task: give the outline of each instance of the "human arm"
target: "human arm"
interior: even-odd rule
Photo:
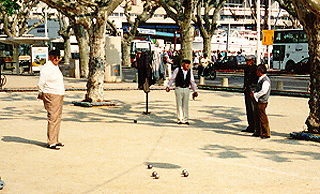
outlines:
[[[196,84],[194,78],[193,72],[194,71],[190,70],[190,85],[193,92],[196,92],[197,85]]]
[[[43,94],[45,83],[45,76],[44,72],[41,72],[40,75],[37,86],[38,88],[39,93],[38,94],[37,98],[41,100],[43,99]]]
[[[166,91],[169,92],[170,90],[170,86],[172,85],[175,80],[179,70],[177,67],[173,72],[171,77],[166,88]]]
[[[256,101],[257,103],[258,101],[258,99],[262,96],[266,94],[267,94],[268,91],[270,87],[270,83],[268,81],[264,81],[262,85],[262,89],[260,91],[256,92],[253,93],[253,96]]]

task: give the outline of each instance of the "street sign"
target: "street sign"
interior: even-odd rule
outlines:
[[[262,30],[263,34],[262,45],[273,45],[274,34],[274,30]]]

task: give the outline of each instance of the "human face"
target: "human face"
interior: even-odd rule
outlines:
[[[61,60],[60,56],[56,56],[52,55],[53,56],[49,56],[49,60],[52,61],[53,64],[57,66]]]
[[[188,70],[190,69],[190,64],[186,63],[182,63],[183,70],[187,71]]]

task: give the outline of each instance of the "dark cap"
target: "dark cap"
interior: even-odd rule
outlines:
[[[191,61],[188,59],[183,59],[182,62],[183,63],[191,64]]]
[[[49,52],[49,56],[59,56],[60,58],[60,51],[58,50],[52,50]]]

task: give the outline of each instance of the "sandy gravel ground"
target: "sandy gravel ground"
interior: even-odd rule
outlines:
[[[290,132],[302,131],[303,124],[308,114],[307,98],[271,96],[268,112],[272,134],[271,139],[262,140],[239,131],[246,128],[246,122],[243,95],[239,93],[234,93],[211,91],[200,91],[198,100],[190,102],[190,126],[182,126],[175,123],[175,111],[174,92],[167,93],[162,90],[152,91],[149,95],[149,115],[142,114],[145,109],[145,93],[136,90],[116,91],[105,91],[105,99],[115,101],[118,106],[86,108],[75,106],[70,102],[82,100],[85,93],[81,91],[66,93],[60,140],[67,145],[59,151],[44,148],[46,141],[46,113],[41,102],[36,99],[36,92],[14,93],[0,93],[0,123],[0,175],[6,184],[1,193],[144,193],[320,193],[320,164],[320,143],[294,140],[288,138]],[[158,171],[160,179],[150,178],[152,171]],[[181,172],[185,168],[190,173],[190,177],[182,177]],[[153,170],[145,167],[150,163],[154,165]],[[132,122],[136,119],[137,123]]]

